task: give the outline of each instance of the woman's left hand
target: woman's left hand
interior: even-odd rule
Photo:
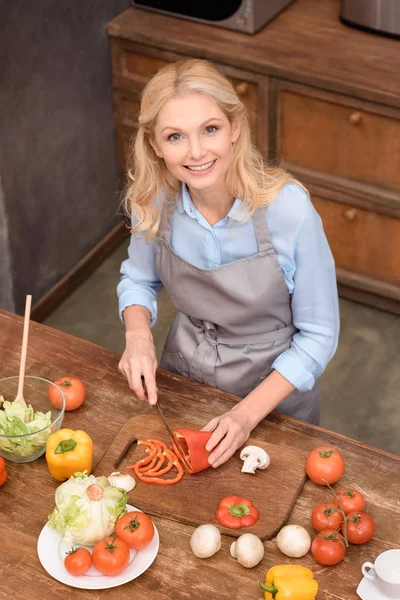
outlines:
[[[215,449],[211,454],[209,458],[210,465],[215,468],[226,462],[232,456],[236,450],[246,442],[252,429],[249,420],[246,416],[239,408],[240,404],[231,410],[211,420],[201,431],[211,431],[213,432],[206,446],[207,451]]]

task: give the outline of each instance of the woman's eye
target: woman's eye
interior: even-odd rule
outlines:
[[[212,125],[206,127],[206,132],[208,133],[212,133],[216,131],[217,131],[217,127]]]
[[[180,134],[175,133],[170,135],[169,134],[168,139],[170,141],[178,141],[180,138],[181,137]]]

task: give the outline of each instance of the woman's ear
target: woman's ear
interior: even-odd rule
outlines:
[[[163,158],[163,156],[154,138],[149,138],[149,142],[157,156],[160,158]]]
[[[239,137],[241,128],[240,123],[240,122],[236,120],[232,122],[231,131],[231,139],[232,143],[235,143]]]

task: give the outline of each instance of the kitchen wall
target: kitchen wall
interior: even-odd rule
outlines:
[[[26,293],[32,293],[34,304],[81,260],[118,222],[118,201],[112,111],[109,49],[105,26],[108,21],[128,7],[129,0],[0,0],[0,307],[22,314]]]

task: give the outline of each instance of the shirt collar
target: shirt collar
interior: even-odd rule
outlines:
[[[189,191],[185,183],[182,183],[181,192],[181,197],[177,205],[176,210],[180,213],[186,212],[191,218],[196,218],[197,210],[192,201],[190,196]],[[230,210],[225,218],[226,220],[230,219],[236,221],[240,219],[240,209],[243,203],[239,198],[236,198]]]

